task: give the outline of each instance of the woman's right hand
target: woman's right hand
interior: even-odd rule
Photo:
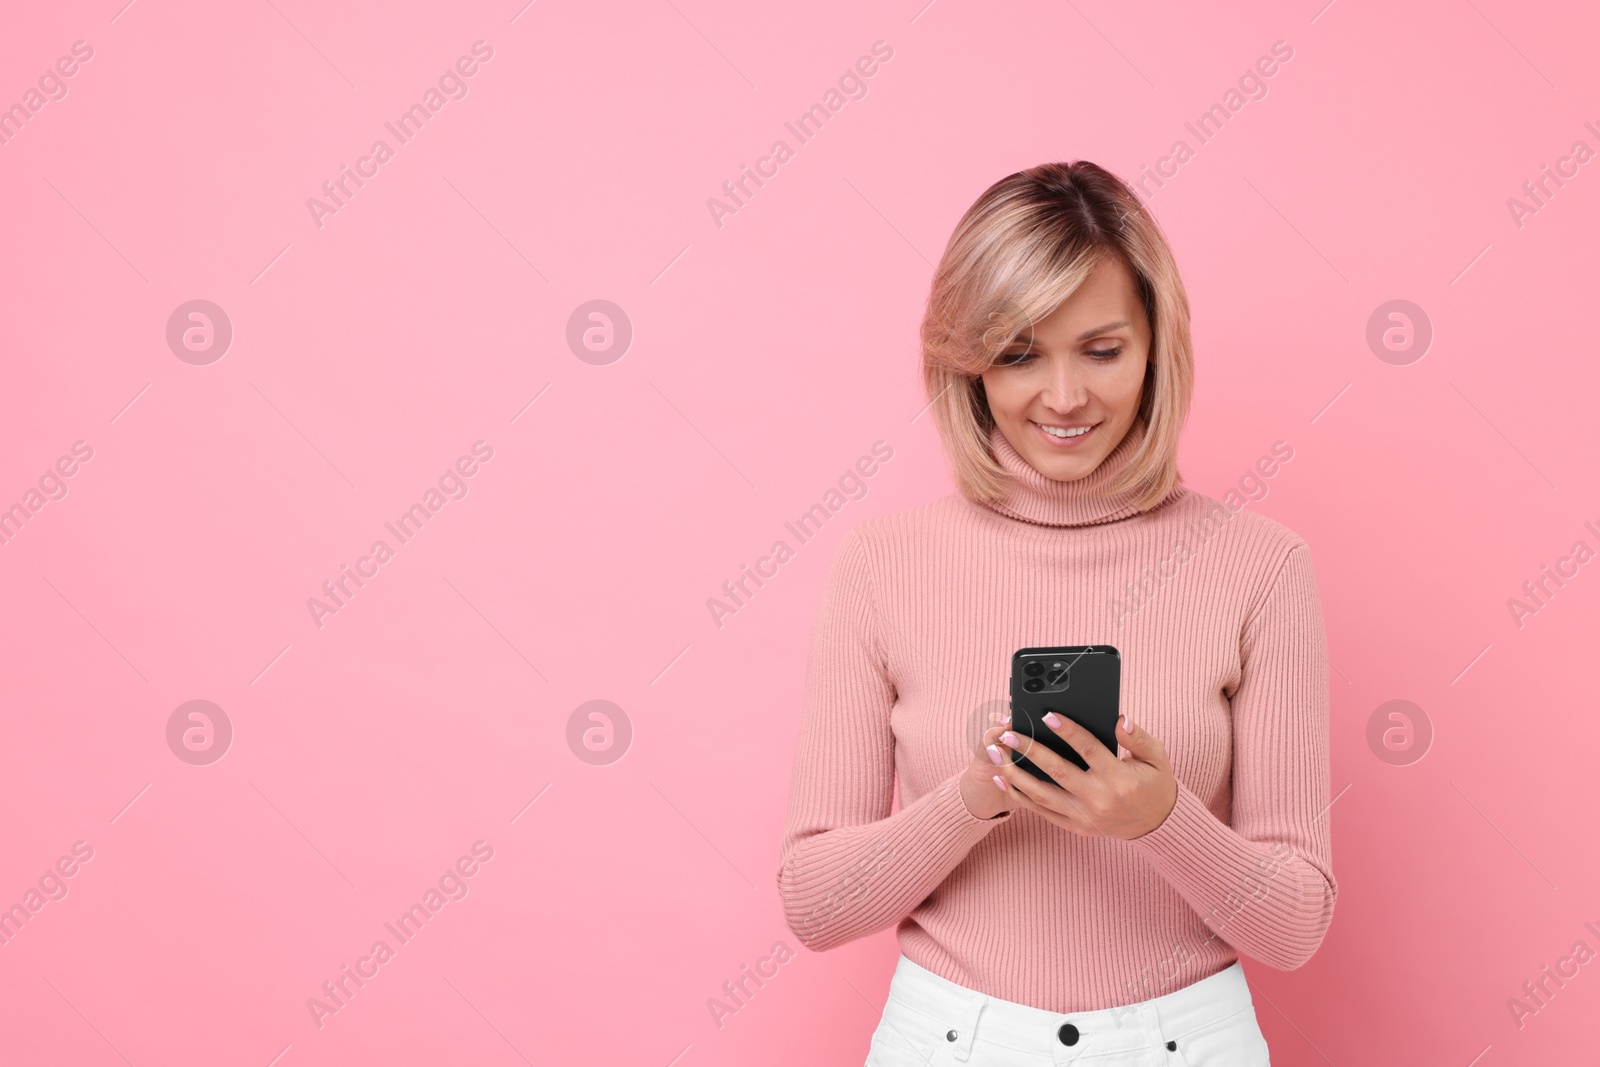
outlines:
[[[990,752],[997,752],[1003,760],[1010,761],[1009,748],[999,743],[999,738],[1010,726],[1010,717],[1007,713],[985,733],[975,756],[963,773],[960,780],[960,793],[969,812],[978,819],[990,819],[1008,813],[1019,805],[1014,792],[997,784],[1005,779],[997,777],[998,768]]]

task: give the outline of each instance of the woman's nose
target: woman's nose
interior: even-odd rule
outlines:
[[[1052,369],[1051,376],[1043,397],[1048,407],[1064,413],[1082,406],[1086,400],[1086,389],[1083,382],[1075,375],[1069,363],[1064,362]]]

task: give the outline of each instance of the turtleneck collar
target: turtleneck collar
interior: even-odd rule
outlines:
[[[1008,490],[999,500],[981,502],[983,506],[1015,519],[1047,526],[1086,526],[1116,521],[1140,513],[1135,503],[1139,495],[1138,487],[1114,494],[1109,488],[1114,476],[1126,466],[1144,438],[1146,429],[1143,419],[1136,419],[1116,448],[1088,475],[1073,481],[1057,481],[1041,473],[1019,454],[997,426],[991,430],[990,444],[997,461],[1010,474]]]

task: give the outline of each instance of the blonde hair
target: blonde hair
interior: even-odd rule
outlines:
[[[989,439],[995,424],[980,377],[1023,329],[1054,311],[1108,257],[1118,257],[1132,277],[1151,325],[1151,348],[1136,419],[1144,421],[1145,437],[1111,490],[1119,493],[1144,484],[1136,505],[1143,511],[1165,498],[1183,480],[1177,468],[1177,442],[1189,408],[1194,378],[1188,301],[1172,252],[1158,224],[1124,182],[1093,162],[1046,163],[1007,176],[989,187],[961,218],[936,269],[920,331],[926,392],[961,493],[976,501],[1003,498],[1010,475],[994,458]]]

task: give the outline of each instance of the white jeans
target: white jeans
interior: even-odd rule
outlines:
[[[1061,1014],[987,996],[942,978],[901,955],[894,973],[882,1019],[874,1034],[865,1067],[1052,1067],[1084,1061],[1085,1067],[1261,1067],[1270,1065],[1268,1047],[1258,1025],[1248,985],[1238,961],[1216,974],[1171,993],[1145,1001],[1102,1010]]]

